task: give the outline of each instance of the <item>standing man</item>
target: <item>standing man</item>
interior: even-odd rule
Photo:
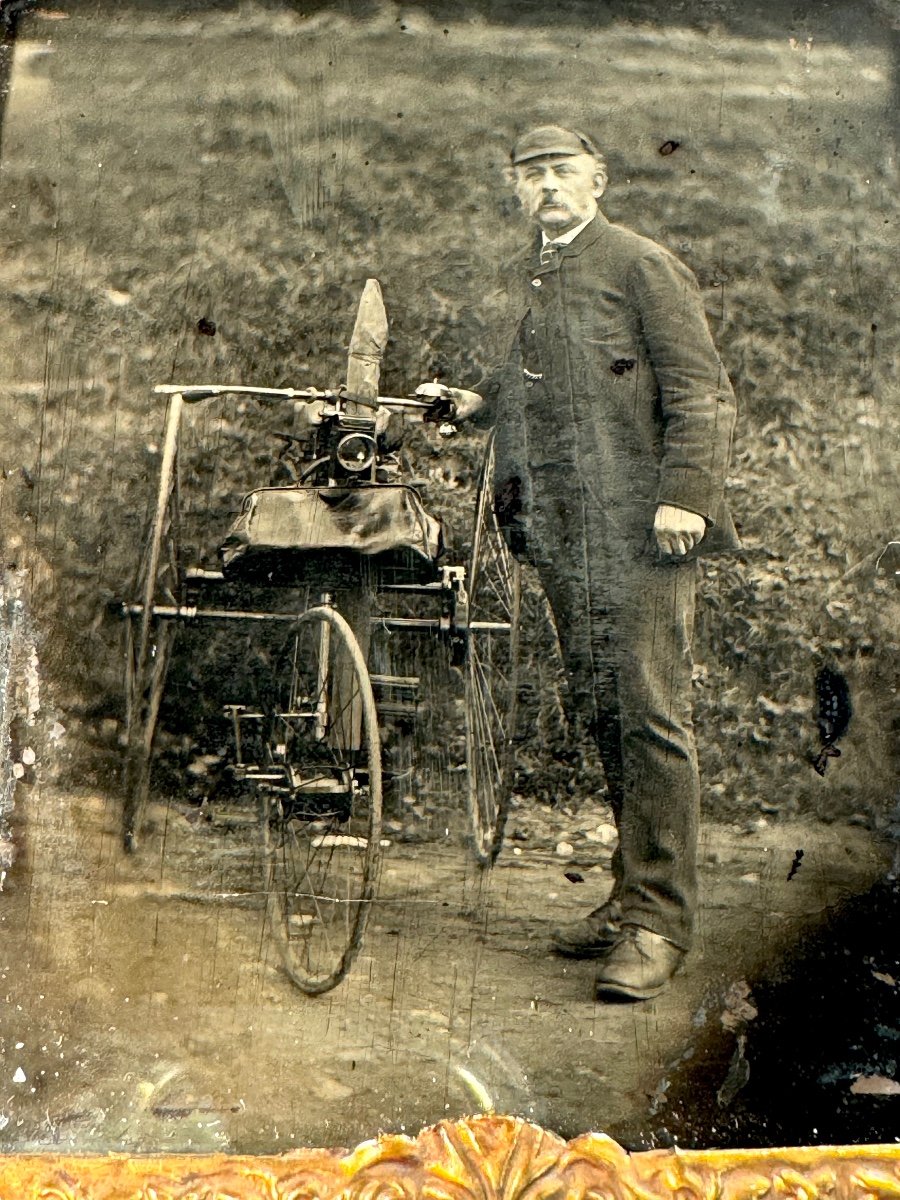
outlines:
[[[598,741],[619,838],[610,897],[582,920],[552,932],[553,947],[563,955],[599,959],[598,998],[642,1001],[661,993],[689,948],[696,900],[696,850],[700,793],[691,708],[691,643],[699,553],[739,546],[722,495],[736,410],[733,393],[709,333],[700,292],[690,271],[661,245],[607,221],[597,206],[608,182],[604,157],[592,138],[566,128],[545,125],[518,139],[511,155],[516,194],[526,215],[538,225],[539,235],[511,284],[521,297],[521,318],[507,363],[485,390],[486,412],[496,427],[499,491],[512,506],[553,611],[568,680],[570,705]],[[459,418],[474,413],[481,401],[474,393],[454,392]]]

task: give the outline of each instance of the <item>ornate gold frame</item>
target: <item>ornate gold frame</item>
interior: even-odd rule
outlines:
[[[660,1150],[631,1154],[603,1134],[588,1133],[567,1142],[533,1124],[511,1117],[487,1115],[445,1122],[423,1130],[416,1138],[388,1134],[362,1144],[353,1151],[306,1149],[278,1156],[200,1155],[144,1156],[19,1155],[0,1158],[0,1196],[5,1200],[469,1200],[687,1200],[821,1200],[884,1200],[900,1196],[900,1145],[790,1148],[753,1150]]]

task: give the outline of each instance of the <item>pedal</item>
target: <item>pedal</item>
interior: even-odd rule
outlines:
[[[383,718],[414,718],[418,711],[418,701],[405,702],[401,701],[383,701],[376,698],[376,706],[379,716]]]
[[[222,571],[218,570],[212,570],[199,567],[188,567],[184,573],[184,580],[188,583],[219,583],[224,582],[224,575]]]
[[[414,718],[418,710],[420,681],[418,677],[410,677],[374,674],[370,676],[378,712],[382,718]]]
[[[417,690],[419,686],[420,681],[419,677],[396,676],[380,674],[370,674],[370,680],[374,689],[382,687],[386,687],[407,688],[411,690]]]

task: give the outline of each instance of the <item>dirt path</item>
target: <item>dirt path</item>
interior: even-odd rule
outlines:
[[[0,905],[4,949],[0,972],[0,1143],[11,1148],[276,1150],[298,1144],[351,1145],[381,1129],[401,1130],[487,1106],[528,1116],[564,1133],[597,1127],[626,1138],[637,1136],[665,1088],[666,1073],[708,1023],[720,1019],[727,989],[846,896],[864,890],[884,869],[883,855],[863,829],[779,824],[744,832],[733,826],[706,825],[702,835],[703,901],[697,950],[668,993],[650,1005],[619,1007],[593,1003],[591,964],[567,963],[547,953],[547,925],[590,907],[605,889],[610,850],[602,811],[518,813],[497,866],[488,877],[473,867],[455,835],[417,845],[396,843],[387,850],[378,903],[351,977],[325,998],[305,998],[284,977],[265,931],[254,830],[231,814],[192,823],[183,812],[158,810],[159,835],[139,861],[125,859],[118,850],[118,801],[36,786],[18,799],[20,856]],[[788,883],[787,877],[797,849],[804,849],[802,866]]]

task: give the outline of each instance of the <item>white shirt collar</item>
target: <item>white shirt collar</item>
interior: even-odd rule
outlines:
[[[542,229],[542,246],[545,246],[551,242],[556,245],[563,245],[571,243],[591,222],[596,214],[592,214],[592,216],[571,230],[563,234],[551,238]]]

